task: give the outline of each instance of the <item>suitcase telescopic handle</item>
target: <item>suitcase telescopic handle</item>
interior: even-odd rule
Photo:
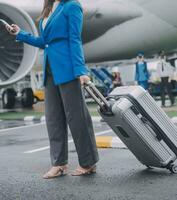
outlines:
[[[89,82],[85,83],[84,86],[85,89],[89,94],[95,101],[100,107],[101,109],[105,110],[105,108],[108,110],[110,110],[110,105],[108,101],[106,99],[101,93],[90,80]]]

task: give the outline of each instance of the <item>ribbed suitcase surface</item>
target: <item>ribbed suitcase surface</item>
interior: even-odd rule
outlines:
[[[142,114],[137,114],[133,109],[133,103],[126,98],[124,98],[124,95],[130,95],[136,99],[156,123],[160,126],[163,131],[173,143],[177,146],[177,127],[173,124],[169,118],[161,108],[157,105],[155,101],[150,95],[147,91],[138,86],[130,86],[128,87],[119,87],[114,90],[109,96],[111,97],[113,102],[112,105],[113,116],[108,116],[100,112],[101,115],[119,137],[132,152],[137,158],[140,162],[147,166],[163,167],[167,167],[169,163],[176,160],[176,155],[166,143],[162,140],[159,141],[155,132],[148,124],[143,123],[142,119]],[[114,97],[118,97],[119,96],[118,100],[114,100]]]
[[[151,97],[149,93],[139,86],[128,86],[118,87],[112,91],[106,100],[101,93],[96,88],[93,83],[89,82],[90,83],[85,84],[85,90],[89,93],[99,106],[99,112],[102,117],[130,150],[141,163],[149,167],[160,167],[169,169],[172,173],[177,173],[177,165],[176,161],[177,157],[177,128],[172,122],[162,109],[156,104],[155,100]]]

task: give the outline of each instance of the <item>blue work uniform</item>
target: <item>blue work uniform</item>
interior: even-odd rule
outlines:
[[[137,84],[143,87],[143,88],[147,90],[149,85],[148,86],[149,74],[147,68],[147,63],[145,62],[137,62],[136,65],[135,80],[139,83]]]

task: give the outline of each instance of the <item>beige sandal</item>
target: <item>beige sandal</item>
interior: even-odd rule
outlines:
[[[81,176],[90,175],[94,173],[96,173],[96,166],[95,165],[88,168],[85,168],[79,167],[70,175],[74,176]]]
[[[48,172],[43,175],[43,178],[46,179],[50,179],[66,175],[67,173],[67,166],[59,166],[55,167],[52,167]]]

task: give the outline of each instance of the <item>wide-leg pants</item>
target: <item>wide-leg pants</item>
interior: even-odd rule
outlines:
[[[46,122],[48,133],[50,145],[50,150],[51,162],[53,166],[64,165],[68,163],[68,124],[71,131],[72,136],[75,144],[77,153],[80,166],[84,167],[88,167],[94,165],[98,160],[98,155],[93,128],[91,117],[88,111],[83,94],[79,79],[76,79],[67,83],[59,85],[54,85],[53,77],[51,73],[46,73],[45,90],[45,110]]]

